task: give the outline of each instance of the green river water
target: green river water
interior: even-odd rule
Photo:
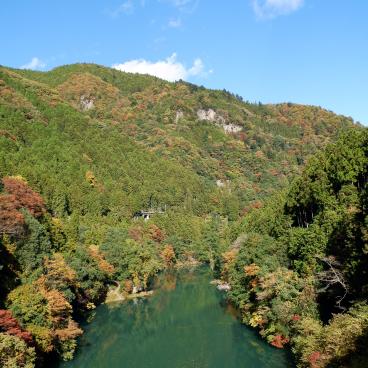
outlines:
[[[79,348],[73,361],[60,364],[60,368],[241,368],[271,368],[292,367],[286,352],[272,347],[260,339],[256,332],[240,323],[233,308],[225,302],[225,295],[210,284],[211,274],[209,268],[200,268],[192,271],[182,271],[175,273],[166,273],[159,276],[155,282],[155,294],[147,298],[99,306],[94,312],[94,316],[91,322],[83,326],[85,333],[80,340]]]

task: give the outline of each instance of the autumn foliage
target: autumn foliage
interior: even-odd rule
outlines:
[[[287,344],[289,341],[289,339],[284,337],[281,335],[275,335],[274,339],[271,341],[271,345],[277,348],[278,348],[282,349],[286,343]]]
[[[112,275],[115,271],[114,267],[110,263],[106,261],[103,255],[99,250],[97,246],[93,245],[92,244],[89,248],[89,252],[91,256],[97,263],[101,271],[102,271],[110,275]]]
[[[308,361],[309,359],[310,367],[313,368],[319,368],[321,365],[319,363],[321,357],[321,353],[317,351],[315,351],[310,355]]]
[[[39,217],[45,213],[45,205],[43,199],[38,193],[34,192],[22,178],[18,177],[5,177],[2,181],[5,193],[5,194],[0,195],[0,233],[4,234],[13,235],[21,233],[24,225],[24,215],[19,211],[22,209],[26,209],[35,217]]]
[[[6,333],[10,335],[16,336],[20,338],[26,342],[27,344],[31,344],[33,342],[32,335],[28,332],[23,330],[16,319],[13,317],[11,311],[7,310],[0,310],[0,332]]]
[[[157,226],[153,224],[149,226],[149,232],[150,238],[156,242],[160,243],[165,239],[165,235],[163,231]]]
[[[366,199],[359,204],[356,197],[365,187],[367,175],[360,168],[358,186],[349,173],[340,184],[340,174],[360,157],[367,157],[365,140],[360,154],[347,155],[349,161],[338,155],[319,162],[330,169],[322,179],[334,180],[324,193],[324,181],[320,182],[321,164],[309,181],[303,179],[300,188],[307,190],[291,197],[287,213],[282,202],[276,211],[269,211],[267,201],[271,194],[287,186],[288,178],[297,174],[312,154],[346,128],[353,126],[352,120],[315,107],[289,104],[269,105],[248,103],[226,91],[210,90],[184,82],[169,83],[147,76],[127,74],[92,64],[76,64],[41,73],[0,68],[0,172],[9,175],[23,175],[36,183],[45,200],[20,176],[7,176],[0,183],[0,302],[11,310],[12,315],[2,313],[0,319],[0,338],[17,340],[16,334],[31,333],[38,354],[52,353],[71,360],[81,330],[73,320],[74,315],[102,301],[109,284],[118,282],[127,291],[149,287],[152,276],[175,263],[209,262],[231,286],[228,296],[242,312],[242,318],[276,346],[281,347],[289,337],[306,365],[325,361],[326,350],[331,357],[345,352],[346,331],[350,331],[351,347],[360,329],[353,317],[350,330],[341,322],[322,336],[333,336],[326,349],[321,348],[319,334],[307,345],[305,333],[295,344],[295,330],[300,329],[306,314],[314,317],[314,293],[307,293],[309,283],[293,271],[304,269],[313,271],[308,262],[310,252],[314,261],[321,233],[332,226],[319,226],[334,211],[336,198],[349,198],[350,208],[367,209]],[[366,272],[365,241],[358,239],[359,249],[349,240],[334,244],[344,260],[353,251],[345,269],[359,281],[352,289],[366,288]],[[322,208],[324,197],[329,205],[325,216],[307,229],[296,229],[296,220],[310,210],[309,204],[318,199],[317,207]],[[198,120],[198,109],[211,109],[224,124],[234,123],[241,130],[236,134],[229,134],[220,123]],[[135,212],[165,207],[165,214],[158,213],[147,221],[133,220]],[[344,207],[331,217],[338,221],[336,240],[344,239]],[[355,217],[351,227],[345,227],[349,237],[360,236],[366,228],[354,227]],[[338,331],[344,331],[344,341],[333,352],[335,342]],[[320,228],[310,243],[304,246],[305,234]],[[342,192],[331,199],[330,188],[345,188]],[[216,214],[217,220],[208,225],[209,214]],[[341,149],[350,145],[342,143],[336,152],[350,153]],[[364,220],[365,211],[356,218]],[[321,352],[319,360],[312,352]],[[175,287],[174,279],[168,288]],[[252,224],[252,217],[260,223]],[[340,162],[341,168],[333,169]]]
[[[170,243],[169,245],[166,245],[161,252],[161,256],[164,261],[167,265],[170,265],[174,263],[175,261],[175,252],[173,247]]]
[[[72,306],[66,299],[62,292],[55,289],[50,289],[47,285],[45,276],[41,276],[37,281],[38,288],[41,294],[47,301],[49,320],[53,330],[51,331],[53,336],[60,341],[72,340],[81,335],[83,332],[72,318]]]
[[[45,276],[44,280],[45,284],[48,288],[54,288],[59,289],[66,285],[74,285],[76,281],[76,275],[75,271],[68,266],[65,261],[64,257],[59,253],[55,253],[53,257],[45,259],[44,264],[44,272]]]
[[[13,195],[8,195],[4,194],[0,196],[0,233],[3,234],[13,235],[21,233],[23,228],[24,222],[24,218],[23,214],[19,212],[16,206],[16,197]]]
[[[27,183],[23,178],[19,177],[6,177],[1,181],[3,181],[4,189],[7,193],[14,196],[14,205],[16,209],[26,208],[34,217],[39,217],[45,213],[45,205],[43,200],[41,196],[30,188]]]
[[[139,226],[135,226],[137,227],[131,227],[129,230],[129,235],[133,240],[138,241],[142,241],[143,239],[143,229]]]

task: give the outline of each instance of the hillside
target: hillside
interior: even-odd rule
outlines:
[[[111,69],[89,64],[77,64],[54,69],[48,73],[1,69],[2,86],[1,90],[3,115],[7,125],[2,124],[3,136],[10,134],[17,137],[17,144],[20,140],[16,129],[21,130],[25,139],[36,130],[35,123],[39,134],[50,134],[53,129],[56,140],[63,135],[63,144],[72,144],[75,152],[74,162],[80,162],[84,170],[92,169],[99,183],[108,187],[114,180],[99,161],[98,155],[108,155],[113,161],[118,154],[109,155],[108,150],[113,146],[120,146],[119,140],[124,140],[124,147],[117,147],[125,152],[135,150],[148,154],[156,161],[163,159],[188,170],[206,185],[216,192],[215,186],[224,187],[241,201],[237,211],[242,211],[252,201],[256,200],[285,185],[288,177],[298,172],[300,167],[310,155],[323,146],[340,131],[352,125],[352,121],[317,107],[290,104],[268,105],[244,103],[227,92],[209,90],[182,82],[170,83],[147,76],[127,74]],[[147,199],[141,197],[140,202],[126,206],[125,197],[121,202],[128,211],[134,212],[147,204]],[[155,193],[154,186],[151,190],[155,201],[172,203],[161,197],[163,193]],[[137,176],[127,167],[121,170],[129,178]],[[95,151],[108,136],[107,143],[99,154]],[[109,170],[116,172],[116,177],[123,178],[109,162]],[[33,124],[26,130],[21,126],[26,121]],[[33,183],[29,172],[24,175]],[[9,121],[14,121],[14,127],[9,127]],[[47,202],[51,199],[37,186],[46,197]],[[4,174],[9,174],[12,170],[4,170]],[[62,181],[72,176],[68,173]],[[25,119],[20,116],[19,106]],[[118,165],[127,164],[119,160]],[[71,146],[64,149],[71,152]]]
[[[148,76],[134,75],[92,64],[74,64],[43,73],[0,67],[0,175],[2,179],[0,199],[0,276],[0,302],[4,310],[0,311],[0,343],[11,344],[23,359],[33,366],[36,352],[38,365],[45,364],[56,355],[67,360],[73,357],[77,338],[82,332],[75,321],[75,316],[93,308],[104,299],[109,283],[120,281],[127,293],[149,288],[151,278],[159,271],[176,263],[209,262],[216,270],[221,266],[221,255],[227,250],[246,214],[259,207],[278,191],[287,187],[291,178],[300,173],[310,157],[346,130],[350,132],[362,130],[352,120],[317,107],[291,104],[267,105],[246,102],[226,91],[210,90],[184,82],[170,83]],[[138,217],[141,210],[153,210],[154,214],[148,222]]]
[[[222,277],[233,286],[229,296],[242,312],[243,321],[259,330],[261,335],[276,347],[291,345],[299,367],[367,367],[368,313],[367,299],[368,295],[368,234],[367,230],[368,220],[368,130],[343,134],[336,143],[328,146],[325,151],[317,154],[310,160],[301,176],[296,178],[288,189],[269,200],[264,208],[253,211],[233,227],[233,243],[223,255]]]

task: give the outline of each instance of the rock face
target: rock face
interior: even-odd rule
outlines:
[[[106,300],[105,298],[105,303],[115,302],[117,301],[121,301],[125,300],[125,296],[124,293],[121,292],[121,288],[120,283],[116,282],[117,283],[117,287],[114,288],[110,287],[107,293]]]
[[[197,112],[198,119],[200,120],[204,120],[218,123],[223,124],[225,124],[225,119],[215,111],[212,109],[205,110],[201,109],[200,108]]]
[[[227,134],[236,133],[241,131],[242,127],[238,125],[231,123],[227,123],[224,117],[222,116],[212,109],[205,110],[201,109],[200,108],[197,112],[197,116],[199,120],[206,121],[214,122],[217,125],[222,127]]]
[[[225,283],[221,283],[217,285],[217,289],[221,291],[227,291],[231,290],[231,288],[229,284],[224,282]]]
[[[231,290],[231,285],[221,280],[217,279],[210,281],[210,284],[215,285],[216,285],[216,288],[221,291],[227,291]]]
[[[238,125],[230,123],[231,124],[227,124],[223,125],[223,127],[226,133],[236,133],[241,131],[242,129],[242,127]]]
[[[83,111],[87,111],[93,108],[94,108],[94,103],[93,99],[89,98],[86,96],[82,95],[80,98],[80,106]]]
[[[176,112],[175,120],[175,124],[179,122],[184,116],[184,113],[183,112],[179,110],[179,111]]]

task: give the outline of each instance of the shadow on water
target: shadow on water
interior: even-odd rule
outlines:
[[[225,301],[225,296],[210,284],[211,272],[207,267],[196,269],[162,274],[155,280],[155,294],[148,298],[101,306],[97,308],[92,322],[84,325],[85,333],[80,340],[80,347],[73,362],[59,364],[59,368],[116,368],[120,367],[137,368],[262,368],[270,368],[293,367],[287,352],[273,348],[260,339],[256,332],[240,324],[237,311]]]

